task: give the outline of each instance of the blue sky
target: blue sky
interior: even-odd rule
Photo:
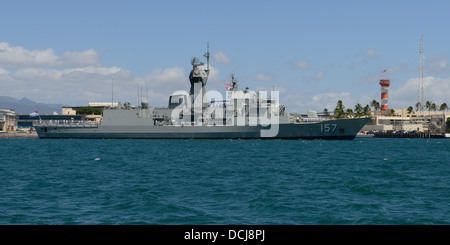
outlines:
[[[437,103],[450,103],[450,67],[448,63],[450,48],[449,16],[450,1],[298,1],[140,1],[136,0],[120,1],[21,1],[1,1],[0,30],[0,94],[19,98],[26,97],[38,102],[71,105],[86,105],[90,102],[111,101],[111,88],[114,83],[114,101],[137,103],[137,91],[139,86],[148,89],[150,105],[166,106],[168,96],[177,90],[189,90],[190,59],[194,56],[202,58],[209,41],[210,45],[212,71],[207,88],[223,92],[233,72],[242,89],[248,86],[253,90],[269,90],[274,88],[280,91],[280,102],[286,104],[289,111],[305,112],[310,109],[320,111],[326,108],[333,111],[339,99],[352,109],[356,103],[369,104],[372,99],[380,100],[379,78],[388,78],[392,81],[389,96],[389,108],[405,108],[417,102],[417,96],[420,36],[424,37],[425,61],[425,99]]]

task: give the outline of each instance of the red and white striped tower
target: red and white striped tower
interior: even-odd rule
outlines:
[[[379,83],[381,86],[381,110],[383,111],[387,111],[388,109],[388,92],[390,84],[390,80],[388,79],[381,79]]]

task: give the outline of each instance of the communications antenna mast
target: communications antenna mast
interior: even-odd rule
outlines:
[[[418,105],[419,103],[418,110],[419,116],[421,115],[421,111],[423,111],[424,105],[424,86],[423,82],[424,74],[423,72],[424,68],[424,57],[423,38],[423,34],[420,40],[420,51],[419,49],[420,57],[419,77],[418,94]]]

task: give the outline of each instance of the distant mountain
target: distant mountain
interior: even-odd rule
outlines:
[[[25,97],[23,97],[23,98],[19,100],[19,103],[24,104],[26,104],[33,105],[37,103]]]
[[[31,100],[25,97],[19,100],[9,96],[0,96],[0,108],[11,109],[15,110],[16,114],[28,114],[35,111],[39,111],[39,114],[43,115],[48,114],[52,114],[56,112],[61,115],[62,108],[62,104],[50,104],[38,103]]]

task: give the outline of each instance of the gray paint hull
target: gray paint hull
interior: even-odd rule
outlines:
[[[71,127],[66,127],[46,125],[34,126],[40,138],[75,138],[98,139],[353,139],[359,131],[371,118],[356,118],[354,119],[345,119],[331,120],[315,123],[279,124],[278,133],[273,137],[263,137],[260,131],[270,129],[260,126],[159,126],[152,126],[138,125],[134,126],[126,125],[101,125],[94,127],[81,127],[77,126]]]

